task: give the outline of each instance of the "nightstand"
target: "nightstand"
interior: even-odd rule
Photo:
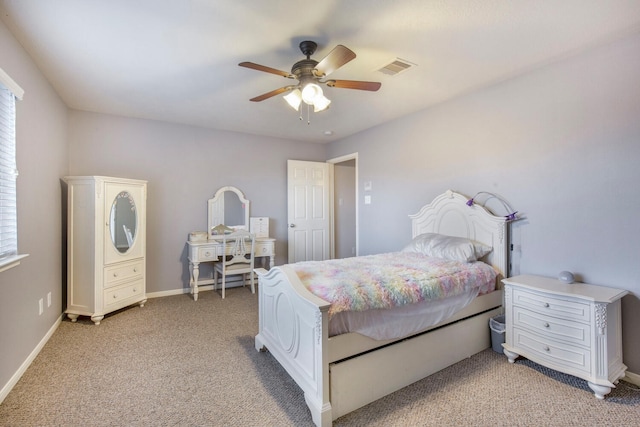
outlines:
[[[505,306],[506,342],[502,346],[511,364],[520,355],[549,368],[584,379],[598,399],[603,399],[624,375],[627,368],[622,362],[621,299],[629,291],[580,283],[567,284],[555,279],[530,275],[522,275],[505,279]]]

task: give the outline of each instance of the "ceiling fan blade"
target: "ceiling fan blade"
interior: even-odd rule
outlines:
[[[355,53],[343,45],[337,45],[333,50],[316,65],[315,69],[319,77],[327,76],[356,57]]]
[[[379,82],[356,81],[350,80],[329,80],[325,82],[329,87],[344,88],[371,91],[377,91],[381,87],[381,83]]]
[[[280,94],[291,90],[296,88],[296,86],[286,86],[266,93],[250,99],[250,101],[255,102],[259,102]]]
[[[244,67],[256,70],[274,74],[282,76],[288,78],[295,78],[291,73],[280,70],[254,63],[250,62],[242,62],[237,65]]]

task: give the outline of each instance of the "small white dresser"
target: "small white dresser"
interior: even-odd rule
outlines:
[[[525,357],[543,366],[584,379],[598,399],[603,399],[624,375],[627,368],[622,361],[621,299],[629,291],[580,283],[567,284],[555,279],[530,275],[523,275],[504,279],[505,293],[506,342],[503,346],[505,354],[512,364],[519,355]]]

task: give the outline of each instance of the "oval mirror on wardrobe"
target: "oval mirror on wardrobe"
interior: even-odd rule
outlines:
[[[135,240],[137,227],[136,208],[134,198],[126,191],[122,191],[117,195],[112,204],[110,212],[110,220],[111,240],[113,244],[120,253],[126,253],[132,247]]]

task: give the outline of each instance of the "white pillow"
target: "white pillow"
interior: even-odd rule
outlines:
[[[470,262],[478,260],[490,252],[492,248],[481,243],[464,238],[443,235],[435,233],[425,233],[415,237],[406,247],[401,250],[404,252],[409,252],[420,253],[428,256],[466,262]]]

